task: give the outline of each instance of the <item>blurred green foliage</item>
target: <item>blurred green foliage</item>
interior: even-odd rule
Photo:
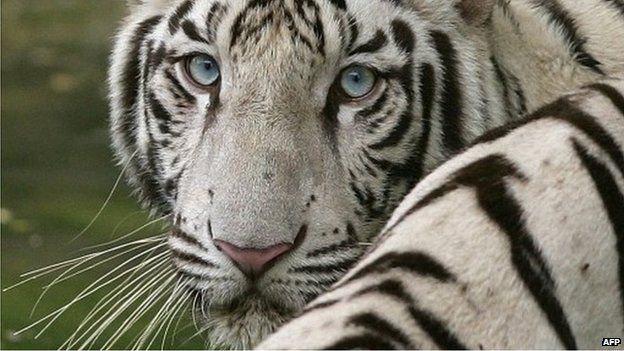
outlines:
[[[1,286],[5,288],[20,281],[20,273],[80,255],[79,249],[110,240],[113,236],[129,232],[147,221],[147,213],[141,211],[125,186],[119,187],[102,214],[86,234],[70,242],[91,220],[105,200],[120,170],[113,165],[107,132],[106,77],[107,60],[116,26],[124,15],[124,0],[2,0],[1,135]],[[71,309],[38,339],[33,339],[39,328],[14,336],[16,331],[64,304],[85,286],[107,270],[110,266],[89,272],[62,283],[45,297],[31,319],[30,311],[48,279],[39,279],[2,293],[1,312],[2,329],[0,349],[54,349],[60,346],[90,309],[98,298],[84,300]],[[184,348],[202,347],[200,342],[175,345]],[[149,227],[142,235],[149,235],[161,228]]]

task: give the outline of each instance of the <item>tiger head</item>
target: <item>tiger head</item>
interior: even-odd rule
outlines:
[[[208,340],[215,346],[248,347],[256,343],[334,283],[361,255],[366,245],[381,228],[401,199],[427,171],[456,151],[485,128],[486,115],[496,115],[488,102],[498,99],[483,81],[492,72],[483,28],[491,1],[273,0],[145,0],[134,4],[116,40],[110,72],[111,127],[114,147],[120,163],[147,206],[172,220],[169,244],[172,262],[195,295],[195,308],[201,312]]]

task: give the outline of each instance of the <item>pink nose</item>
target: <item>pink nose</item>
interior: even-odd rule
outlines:
[[[260,275],[283,254],[292,249],[293,245],[289,244],[283,243],[260,249],[252,248],[241,248],[225,241],[219,240],[214,240],[216,246],[230,258],[239,268],[242,272],[251,277],[256,277]]]

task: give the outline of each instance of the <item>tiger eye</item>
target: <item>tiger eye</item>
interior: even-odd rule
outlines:
[[[187,57],[185,64],[185,71],[188,78],[195,84],[201,87],[209,87],[214,85],[219,81],[220,73],[218,64],[214,58],[208,55],[202,54]]]
[[[377,81],[377,77],[375,73],[371,68],[361,65],[352,65],[343,70],[340,75],[340,87],[344,96],[350,99],[357,100],[363,98],[371,92],[375,86]]]

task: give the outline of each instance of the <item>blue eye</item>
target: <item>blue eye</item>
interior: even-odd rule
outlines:
[[[218,82],[220,75],[219,67],[215,59],[208,55],[198,54],[199,55],[192,56],[187,59],[186,66],[186,72],[189,78],[197,85],[204,87],[211,86]]]
[[[367,67],[359,65],[353,65],[343,70],[340,77],[340,85],[346,97],[353,99],[361,98],[370,93],[373,89],[377,80],[375,72],[371,69]]]

